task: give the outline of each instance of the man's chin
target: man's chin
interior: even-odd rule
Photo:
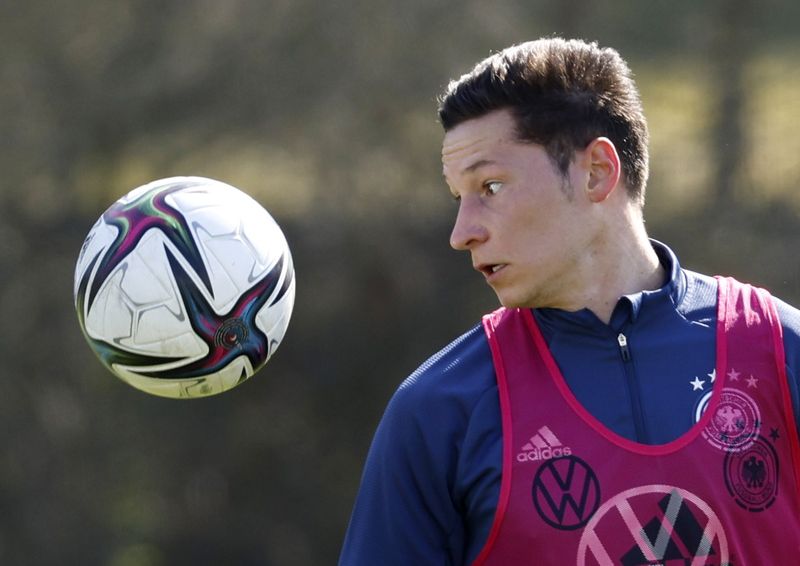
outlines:
[[[527,308],[528,306],[527,302],[517,297],[512,296],[508,294],[504,294],[496,291],[497,298],[502,306],[508,309],[521,308]]]

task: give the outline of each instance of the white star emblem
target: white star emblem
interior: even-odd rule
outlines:
[[[748,387],[758,388],[757,387],[758,378],[756,378],[751,374],[749,378],[747,379],[746,380]]]
[[[740,373],[736,371],[736,370],[732,368],[728,373],[727,376],[731,381],[738,381]]]
[[[711,381],[711,383],[714,383],[716,378],[716,369],[714,368],[711,373],[707,374]]]
[[[690,381],[690,383],[693,387],[693,391],[699,390],[703,390],[703,386],[705,382],[704,380],[700,380],[697,376],[694,381]]]

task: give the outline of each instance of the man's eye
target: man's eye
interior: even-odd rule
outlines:
[[[496,181],[491,181],[484,184],[485,188],[488,193],[494,195],[498,193],[503,187],[503,183]]]

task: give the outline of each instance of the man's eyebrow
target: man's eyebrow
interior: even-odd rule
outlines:
[[[484,166],[497,164],[494,160],[485,159],[481,159],[466,167],[462,172],[469,173],[473,172],[476,170]]]
[[[473,173],[478,169],[485,166],[494,165],[498,162],[488,159],[480,159],[469,165],[462,170],[462,174],[467,173]],[[447,178],[443,171],[442,175],[446,182]]]

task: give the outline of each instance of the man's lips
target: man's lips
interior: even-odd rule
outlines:
[[[491,278],[498,273],[507,266],[503,263],[489,264],[491,263],[483,263],[475,266],[475,269],[479,271],[484,274],[487,279]]]

